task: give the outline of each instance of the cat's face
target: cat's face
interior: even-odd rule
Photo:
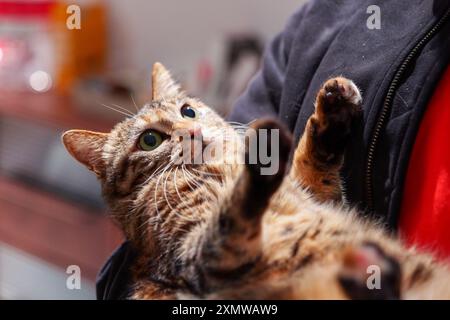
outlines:
[[[198,100],[189,97],[181,91],[168,72],[161,64],[155,64],[153,72],[153,101],[141,109],[136,115],[121,122],[109,133],[100,133],[81,130],[70,130],[63,135],[64,144],[72,156],[96,173],[102,183],[103,192],[112,209],[128,236],[136,235],[136,228],[147,221],[156,219],[163,220],[161,213],[167,211],[188,198],[190,193],[194,194],[197,186],[202,184],[201,179],[215,178],[219,177],[237,163],[241,154],[242,136],[211,109]],[[189,214],[184,208],[183,214]]]

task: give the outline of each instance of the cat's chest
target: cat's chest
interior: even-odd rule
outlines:
[[[317,257],[322,257],[330,250],[325,250],[331,245],[339,245],[333,243],[333,238],[328,235],[331,234],[334,225],[334,221],[339,216],[330,215],[328,206],[319,204],[311,200],[305,192],[297,190],[288,189],[283,191],[274,199],[269,211],[264,218],[262,228],[262,244],[264,260],[268,265],[278,265],[287,264],[292,265],[312,262]]]

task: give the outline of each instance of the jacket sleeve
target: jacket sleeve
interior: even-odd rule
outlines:
[[[284,80],[289,58],[289,53],[292,45],[295,32],[302,18],[303,12],[306,10],[304,5],[289,20],[284,30],[275,37],[266,49],[264,54],[261,68],[252,80],[246,90],[237,100],[229,117],[229,120],[243,123],[247,123],[255,119],[267,116],[277,117]]]

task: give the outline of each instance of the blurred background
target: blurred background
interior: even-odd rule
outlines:
[[[0,1],[0,299],[95,299],[95,276],[107,257],[122,240],[121,232],[109,221],[96,178],[69,157],[60,142],[60,133],[73,127],[107,132],[124,115],[111,109],[136,111],[135,104],[140,106],[149,99],[151,65],[157,61],[164,63],[188,92],[199,97],[223,115],[227,114],[237,96],[243,91],[259,65],[264,46],[284,25],[287,19],[304,0],[221,0],[162,0],[44,1],[36,0]],[[75,264],[81,268],[81,290],[68,290],[66,268]]]

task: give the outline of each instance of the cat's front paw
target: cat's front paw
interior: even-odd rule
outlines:
[[[342,160],[343,155],[349,141],[354,125],[360,117],[361,113],[361,104],[362,100],[361,95],[357,87],[352,81],[342,77],[336,77],[325,82],[317,94],[315,105],[316,111],[310,118],[310,134],[314,148],[316,159],[325,164],[334,165]]]
[[[253,174],[267,176],[266,179],[271,180],[277,176],[281,177],[283,176],[289,160],[289,155],[292,147],[293,141],[292,135],[289,131],[279,120],[271,118],[263,118],[255,121],[251,124],[250,129],[247,133],[246,146],[246,161],[247,167]],[[261,170],[275,164],[276,170],[265,170],[266,174]],[[261,158],[261,154],[270,155],[270,159]]]
[[[322,107],[324,108],[323,112],[343,112],[348,111],[351,113],[355,113],[359,112],[362,101],[361,93],[355,84],[350,80],[343,77],[335,77],[337,78],[332,78],[326,81],[319,92],[317,102],[318,102],[317,107]]]
[[[316,116],[320,129],[334,132],[333,135],[341,136],[345,136],[350,128],[353,121],[359,117],[361,113],[361,107],[362,99],[360,91],[357,87],[351,80],[341,77],[338,77],[327,80],[317,94],[315,106],[316,108]]]
[[[371,242],[366,242],[359,246],[350,248],[345,252],[342,269],[338,277],[338,281],[350,299],[361,299],[365,300],[382,299],[400,299],[401,268],[397,260],[393,257],[386,254],[380,246]]]

